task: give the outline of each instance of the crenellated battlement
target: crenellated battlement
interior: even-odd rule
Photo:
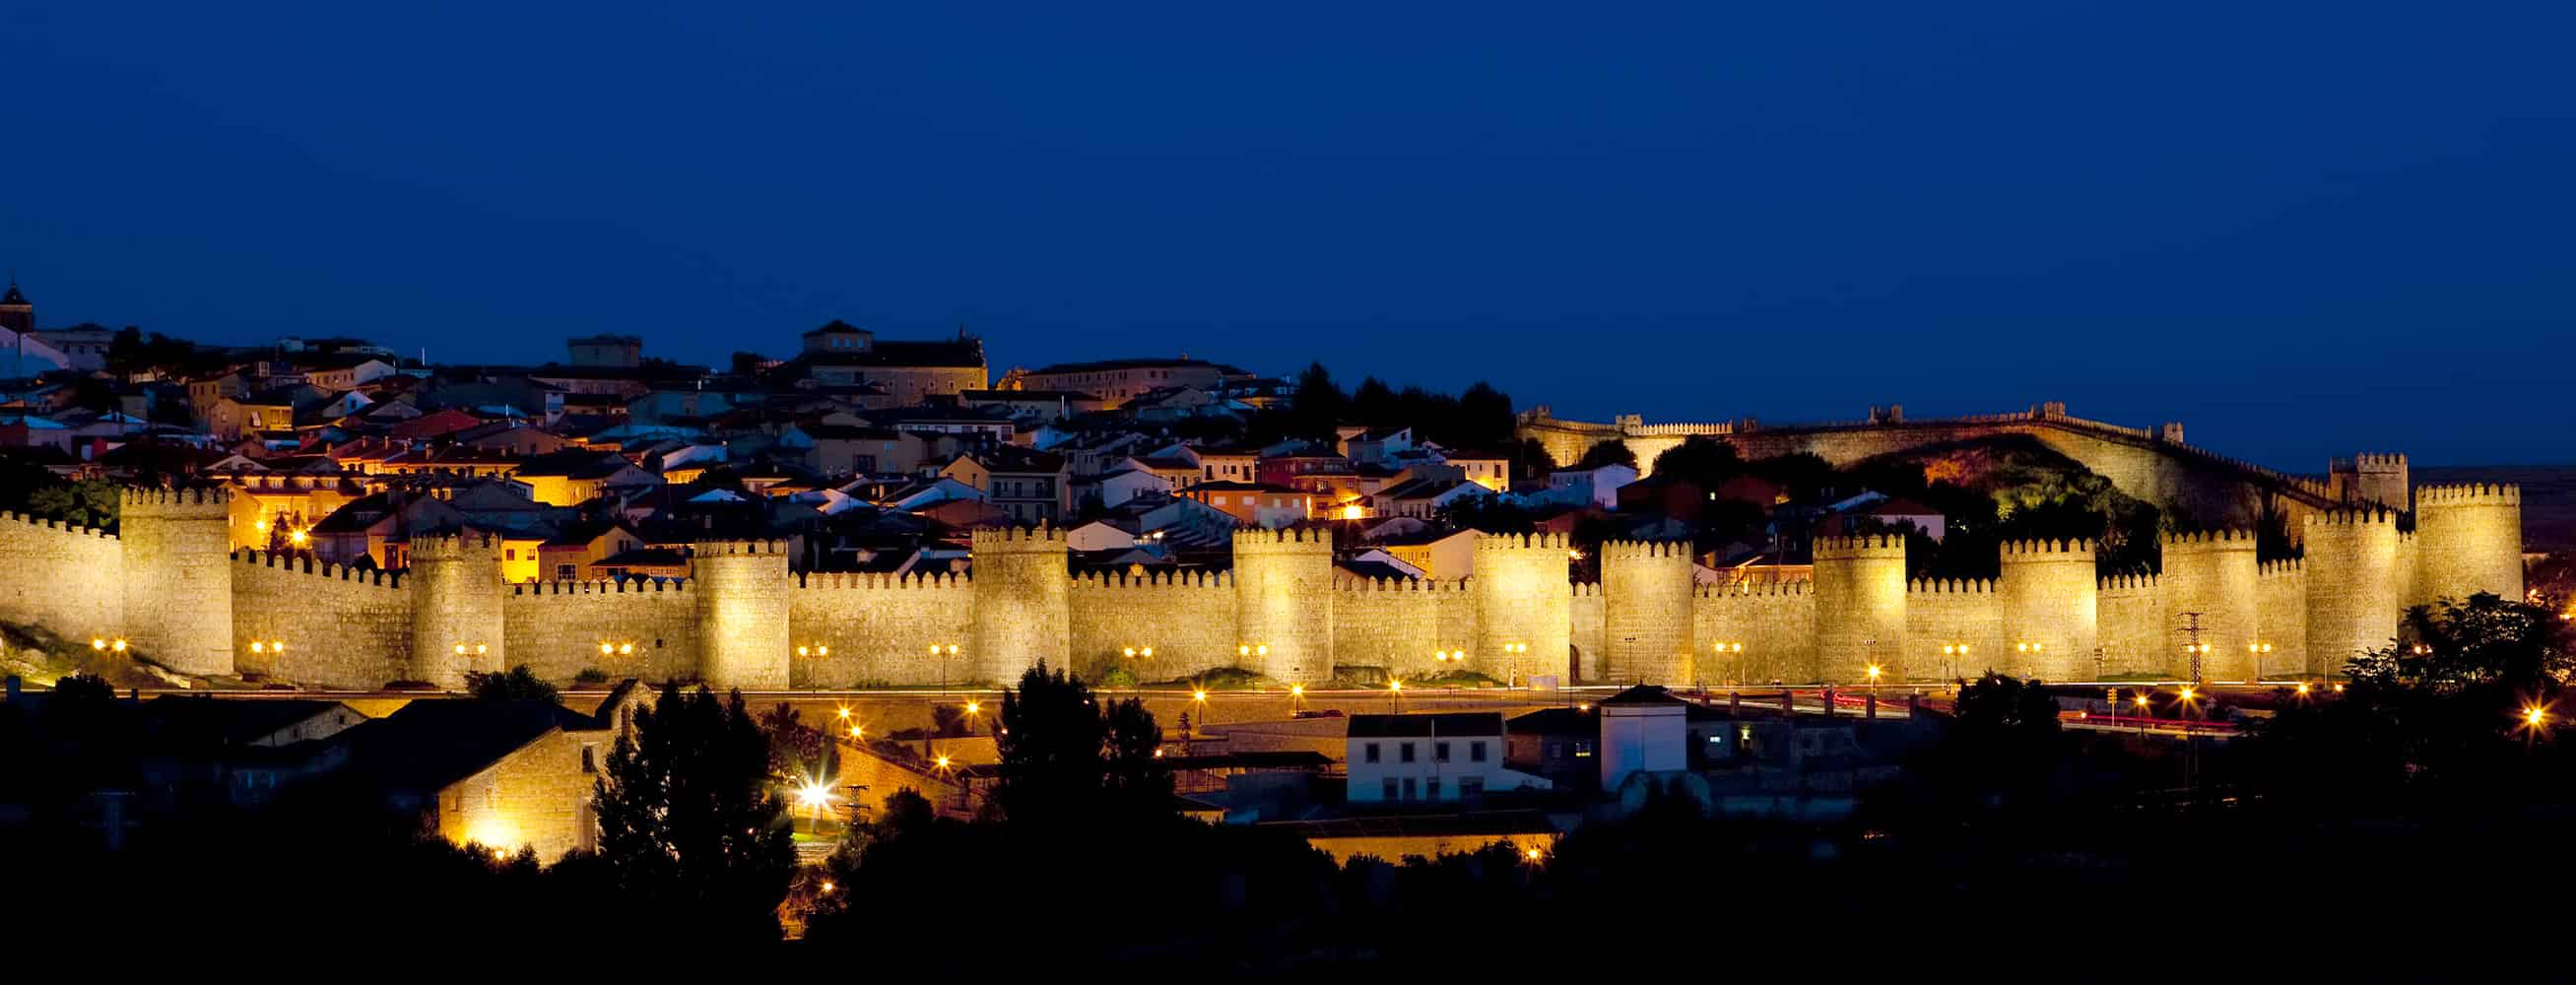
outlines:
[[[1697,597],[1714,599],[1796,597],[1811,596],[1813,583],[1805,580],[1774,582],[1740,582],[1728,585],[1699,585],[1694,593]]]
[[[413,535],[409,541],[409,550],[414,564],[428,561],[461,560],[470,555],[489,555],[501,546],[499,541],[488,533],[475,531]]]
[[[1569,534],[1540,532],[1523,534],[1515,533],[1484,533],[1477,538],[1475,546],[1476,551],[1505,551],[1542,550],[1562,552],[1572,550]]]
[[[872,573],[837,573],[806,573],[797,576],[797,588],[809,590],[926,590],[945,591],[971,589],[972,580],[970,575],[940,572]]]
[[[2394,526],[2398,517],[2396,512],[2380,507],[2346,507],[2319,511],[2309,514],[2304,521],[2305,527],[2345,527]]]
[[[2330,459],[2330,469],[2337,471],[2386,471],[2404,468],[2409,464],[2405,453],[2374,453],[2362,452],[2348,458]]]
[[[2520,507],[2522,500],[2520,486],[2512,484],[2431,485],[2419,487],[2414,491],[2418,510],[2428,506],[2503,506]]]
[[[2018,559],[2035,559],[2052,556],[2070,559],[2078,557],[2090,560],[2095,553],[2095,544],[2087,538],[2070,540],[2048,539],[2006,541],[2001,544],[1999,550],[2002,560],[2008,563]]]
[[[622,579],[566,580],[519,583],[511,586],[512,596],[586,596],[668,594],[684,592],[691,587],[688,579],[635,577]]]
[[[224,517],[228,514],[231,492],[226,486],[181,488],[125,487],[120,490],[120,506],[122,515],[174,516],[189,515]]]
[[[403,589],[405,578],[404,572],[389,572],[378,569],[319,563],[309,556],[244,549],[232,552],[231,560],[248,567],[261,568],[395,590]]]
[[[76,535],[116,540],[119,535],[94,527],[73,525],[56,519],[40,517],[9,511],[0,511],[0,520],[21,523],[34,527]]]
[[[2121,592],[2152,591],[2158,587],[2159,576],[2149,573],[2127,573],[2100,577],[2097,581],[2097,591],[2104,593]]]
[[[1840,559],[1892,555],[1902,557],[1906,549],[1904,536],[1900,534],[1863,534],[1854,536],[1820,537],[1813,544],[1813,556],[1818,560]]]
[[[1995,581],[1991,579],[1913,579],[1908,582],[1908,594],[1973,595],[1992,595],[1995,591]]]
[[[1598,599],[1602,597],[1601,585],[1597,582],[1580,582],[1571,584],[1571,597],[1582,598]]]
[[[2304,574],[2303,560],[2298,558],[2285,558],[2258,562],[2257,572],[2259,577],[2264,579],[2297,577]]]
[[[2208,550],[2256,550],[2256,537],[2252,530],[2222,529],[2211,531],[2179,532],[2166,532],[2159,537],[2160,548],[2166,552]]]
[[[782,555],[786,553],[786,542],[775,539],[758,539],[754,540],[725,540],[693,541],[690,546],[691,557],[752,556]]]
[[[1330,552],[1332,545],[1332,532],[1325,528],[1288,527],[1279,529],[1243,528],[1233,532],[1232,545],[1235,552],[1292,553]]]
[[[1066,549],[1066,530],[1042,523],[1033,527],[1014,526],[973,530],[970,534],[970,544],[974,552],[1006,552],[1057,551]]]
[[[1077,590],[1162,589],[1218,589],[1231,590],[1233,583],[1231,573],[1199,570],[1129,572],[1121,570],[1112,572],[1097,571],[1085,572],[1073,576],[1072,587]]]
[[[1695,555],[1688,541],[1639,541],[1613,540],[1605,543],[1601,549],[1604,562],[1632,561],[1650,559],[1689,559]]]
[[[1467,591],[1471,585],[1465,580],[1444,580],[1401,578],[1336,578],[1332,587],[1338,592],[1401,592],[1426,594],[1439,593],[1457,594]]]

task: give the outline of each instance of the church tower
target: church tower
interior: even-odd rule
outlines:
[[[4,294],[0,294],[0,328],[13,333],[24,334],[35,330],[33,306],[22,293],[13,276]]]

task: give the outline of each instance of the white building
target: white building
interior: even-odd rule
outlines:
[[[1559,502],[1586,502],[1603,509],[1616,509],[1618,489],[1637,480],[1638,470],[1625,465],[1609,464],[1582,470],[1562,470],[1551,473],[1549,480],[1551,497]]]
[[[1598,759],[1602,790],[1618,790],[1631,774],[1679,772],[1687,768],[1688,704],[1669,695],[1662,687],[1638,685],[1600,702],[1600,738]]]
[[[1474,799],[1491,792],[1548,788],[1545,779],[1504,767],[1506,737],[1499,712],[1396,715],[1356,715],[1351,718],[1344,746],[1350,803],[1454,802]]]

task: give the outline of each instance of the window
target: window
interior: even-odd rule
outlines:
[[[1592,755],[1591,742],[1583,741],[1578,740],[1574,744],[1575,749],[1574,754],[1576,758],[1587,758]]]
[[[1460,779],[1459,794],[1465,798],[1473,798],[1481,796],[1484,790],[1484,778],[1480,776],[1467,776]]]
[[[569,580],[576,577],[576,567],[571,564],[558,564],[556,568],[556,578],[563,580]]]
[[[1430,778],[1426,781],[1427,798],[1431,800],[1439,800],[1441,796],[1442,782],[1440,778],[1435,776]]]
[[[1487,744],[1483,741],[1474,741],[1469,744],[1470,762],[1482,763],[1487,761]]]
[[[1445,763],[1451,760],[1451,744],[1447,742],[1434,742],[1433,747],[1433,761],[1439,763]]]
[[[1416,755],[1415,744],[1411,742],[1404,742],[1399,745],[1401,762],[1407,763],[1416,762]]]
[[[596,763],[596,745],[584,744],[581,750],[581,768],[583,773],[592,774],[597,772]]]
[[[1382,799],[1389,800],[1394,800],[1398,798],[1398,779],[1393,777],[1383,779],[1382,790]]]
[[[1372,742],[1364,744],[1364,761],[1370,763],[1377,763],[1381,761],[1381,749],[1379,743]]]
[[[1402,780],[1403,800],[1416,800],[1417,779],[1408,777]]]

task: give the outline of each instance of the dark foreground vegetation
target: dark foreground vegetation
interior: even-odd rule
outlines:
[[[2576,815],[2576,744],[2560,737],[2571,658],[2567,621],[2539,606],[2483,597],[2412,614],[2397,646],[2355,663],[2343,695],[2280,696],[2279,712],[2242,739],[2193,745],[2063,729],[2040,689],[1994,676],[1969,685],[1946,737],[1846,821],[1818,825],[1713,818],[1687,795],[1659,796],[1625,819],[1587,823],[1535,860],[1503,845],[1466,855],[1335,864],[1293,837],[1178,818],[1154,753],[1160,729],[1137,704],[1104,700],[1057,671],[1028,674],[1002,708],[1004,778],[985,819],[943,820],[913,796],[855,827],[827,866],[795,868],[773,728],[723,696],[669,689],[603,766],[600,849],[550,865],[441,843],[398,814],[319,781],[256,813],[208,812],[142,827],[114,854],[58,822],[65,802],[134,768],[112,693],[74,678],[37,714],[3,718],[9,797],[33,813],[7,828],[13,928],[114,938],[299,941],[436,951],[501,937],[530,947],[768,945],[801,928],[800,958],[980,975],[1029,966],[1077,975],[1111,960],[1215,975],[1369,962],[1382,969],[1511,971],[1585,962],[1807,970],[1834,978],[1945,967],[2018,980],[2084,969],[2199,977],[2244,963],[2399,972],[2437,962],[2544,960],[2565,898],[2558,856]]]

